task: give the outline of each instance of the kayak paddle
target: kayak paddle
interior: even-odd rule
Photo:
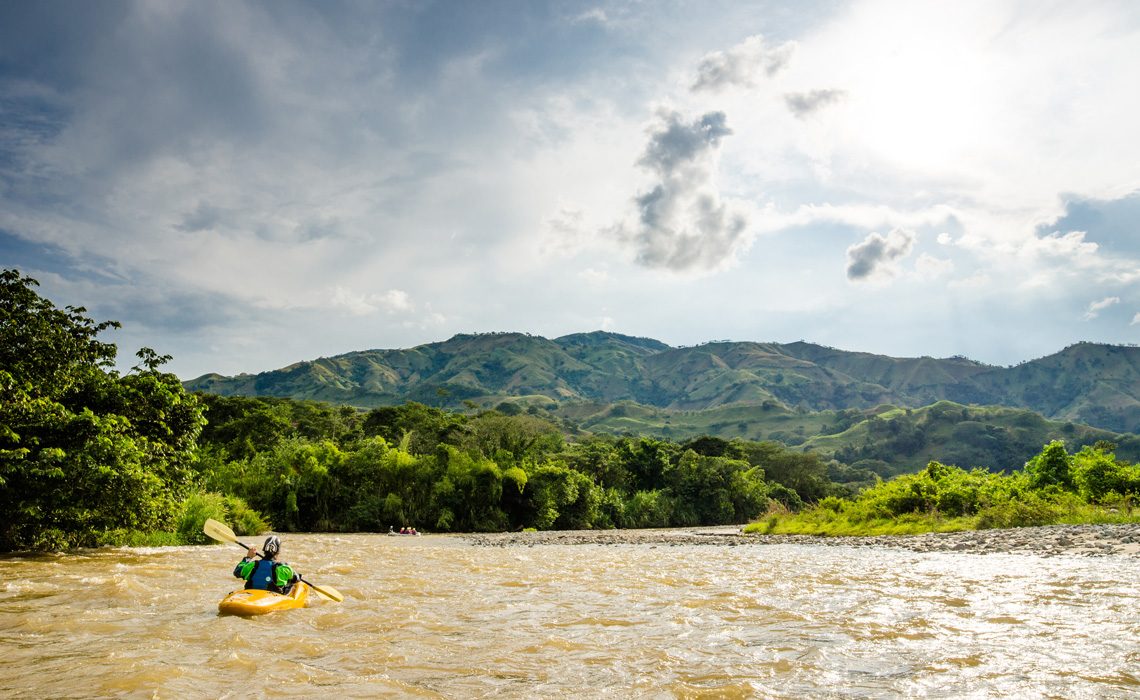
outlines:
[[[248,546],[240,542],[233,530],[221,522],[211,519],[207,519],[204,524],[203,529],[204,534],[220,542],[229,542],[237,544],[248,551]],[[299,579],[311,587],[322,597],[337,602],[342,602],[345,598],[340,592],[330,586],[318,586],[300,576]]]

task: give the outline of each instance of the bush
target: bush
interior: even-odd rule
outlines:
[[[1058,513],[1055,507],[1047,502],[1037,499],[1030,501],[1013,501],[985,508],[978,515],[978,529],[985,530],[1013,527],[1031,527],[1037,525],[1047,525],[1056,521]]]
[[[213,519],[226,523],[227,518],[226,505],[226,497],[216,493],[194,493],[184,501],[181,514],[177,523],[175,530],[182,542],[189,544],[203,544],[213,541],[203,533],[203,527],[207,519]]]
[[[265,532],[270,529],[270,524],[256,511],[248,506],[244,500],[235,496],[225,496],[226,511],[229,517],[229,522],[237,535],[257,535]]]
[[[202,532],[206,519],[214,519],[227,524],[239,535],[256,535],[268,530],[269,526],[262,517],[241,499],[235,496],[225,496],[215,493],[202,492],[193,494],[183,503],[181,515],[178,521],[175,533],[183,544],[201,544],[213,541]]]
[[[671,522],[674,509],[674,503],[665,493],[659,490],[650,491],[636,491],[626,504],[624,510],[625,521],[628,527],[639,528],[668,527]]]

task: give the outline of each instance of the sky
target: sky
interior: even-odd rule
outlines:
[[[549,337],[598,330],[648,337],[676,346],[712,341],[809,342],[900,357],[957,355],[1005,366],[1052,354],[1075,342],[1140,343],[1140,4],[1132,2],[941,2],[854,0],[850,2],[431,0],[320,2],[0,0],[0,265],[38,279],[42,296],[123,326],[109,335],[125,371],[141,346],[174,356],[167,368],[182,377],[266,371],[301,361],[375,348],[407,348],[464,333],[514,331]]]

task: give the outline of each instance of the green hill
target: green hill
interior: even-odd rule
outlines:
[[[803,342],[791,343],[719,342],[690,347],[672,347],[655,340],[596,331],[550,339],[519,333],[462,334],[445,341],[405,349],[371,350],[297,363],[279,370],[233,377],[210,374],[184,383],[187,388],[226,395],[261,395],[321,400],[364,407],[394,405],[411,400],[447,407],[463,407],[467,401],[484,408],[522,397],[545,398],[558,404],[634,402],[649,410],[700,411],[735,408],[745,412],[764,406],[812,412],[871,409],[882,404],[915,409],[942,401],[1026,409],[1053,421],[1082,423],[1117,432],[1140,433],[1140,347],[1080,343],[1050,356],[1003,369],[962,358],[897,358],[835,349]]]
[[[1061,438],[1074,449],[1103,440],[1118,444],[1117,454],[1123,459],[1140,460],[1140,436],[1047,419],[1027,409],[969,406],[942,401],[916,409],[882,405],[871,408],[817,411],[790,410],[772,402],[758,406],[739,404],[696,411],[682,411],[627,402],[615,404],[562,404],[552,414],[574,428],[592,432],[651,436],[682,441],[705,435],[727,439],[774,440],[885,477],[918,470],[932,459],[964,467],[982,467],[998,471],[1018,468],[1050,441]]]

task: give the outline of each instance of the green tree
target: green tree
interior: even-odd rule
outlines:
[[[1104,502],[1112,496],[1128,496],[1140,494],[1140,468],[1118,461],[1110,451],[1116,447],[1110,443],[1099,443],[1091,447],[1086,447],[1072,457],[1072,471],[1074,484],[1081,497],[1092,503]]]
[[[406,435],[411,435],[408,449],[414,454],[432,454],[441,443],[455,444],[463,432],[463,427],[468,420],[465,416],[415,402],[410,402],[400,406],[376,408],[368,412],[363,421],[362,431],[367,436],[381,436],[391,444],[400,444]]]
[[[828,476],[828,466],[818,454],[792,451],[775,441],[746,443],[740,450],[749,464],[762,468],[766,479],[780,484],[795,491],[801,501],[814,502],[830,494],[832,490],[832,483]]]
[[[1072,469],[1072,461],[1062,441],[1054,440],[1044,447],[1041,453],[1030,460],[1025,466],[1025,472],[1030,476],[1030,485],[1034,488],[1042,488],[1055,485],[1070,491],[1074,488]]]
[[[621,454],[611,438],[594,436],[573,445],[563,455],[567,465],[591,477],[599,486],[621,490],[626,489],[633,478],[623,462]]]
[[[505,466],[514,466],[525,460],[539,460],[548,455],[559,451],[563,445],[563,436],[556,426],[545,420],[529,415],[506,416],[495,411],[489,411],[469,420],[462,438],[457,444],[465,451],[481,455]]]
[[[176,377],[158,369],[168,358],[145,348],[139,351],[140,365],[123,378],[112,369],[118,348],[100,340],[98,335],[120,324],[92,321],[81,306],[60,309],[35,291],[38,282],[11,269],[0,272],[0,511],[5,515],[0,530],[0,549],[48,549],[95,544],[101,532],[112,530],[151,530],[172,528],[182,500],[189,492],[196,439],[203,422],[197,399],[185,393]]]

